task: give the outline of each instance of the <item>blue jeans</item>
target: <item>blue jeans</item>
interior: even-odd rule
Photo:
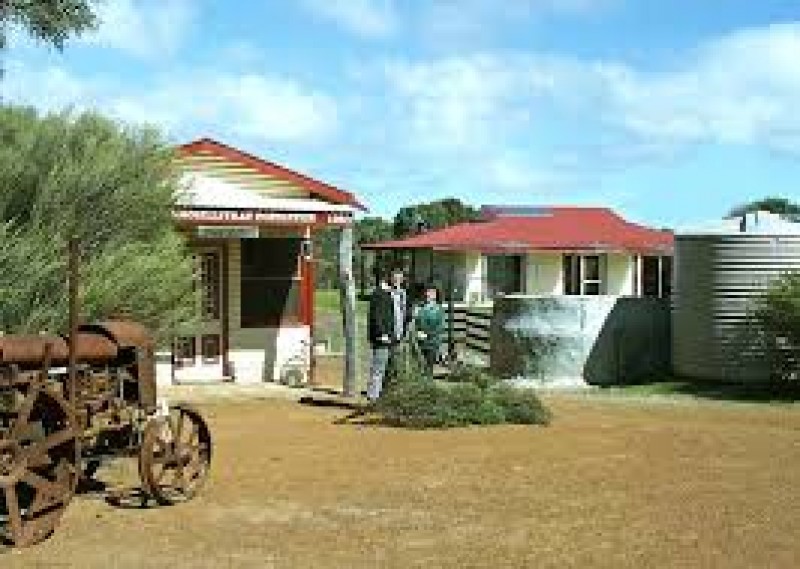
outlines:
[[[390,356],[390,347],[386,346],[373,346],[371,350],[371,356],[370,369],[367,388],[367,398],[371,401],[375,401],[380,395]]]

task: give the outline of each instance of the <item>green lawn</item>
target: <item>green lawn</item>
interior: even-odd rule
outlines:
[[[314,308],[318,313],[323,312],[335,312],[340,315],[342,305],[339,299],[339,290],[317,289],[314,293]],[[356,309],[359,315],[365,315],[367,312],[367,306],[368,304],[366,300],[356,300]]]
[[[327,342],[330,351],[343,352],[344,348],[343,330],[341,304],[338,290],[317,289],[315,293],[315,337],[317,341]],[[357,300],[356,308],[357,328],[357,343],[360,354],[366,355],[368,347],[365,336],[366,332],[366,319],[368,307],[368,301]]]

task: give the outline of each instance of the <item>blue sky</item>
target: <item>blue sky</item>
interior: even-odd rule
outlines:
[[[736,204],[771,194],[800,200],[800,5],[794,0],[296,0],[104,0],[99,30],[57,53],[16,37],[5,57],[6,76],[1,85],[3,100],[31,104],[45,110],[95,108],[127,122],[150,122],[163,128],[176,143],[208,135],[353,191],[365,201],[373,214],[392,215],[400,205],[450,196],[474,203],[609,205],[633,221],[672,227],[721,216]]]

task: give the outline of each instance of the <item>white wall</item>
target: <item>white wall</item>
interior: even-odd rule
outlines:
[[[482,300],[485,294],[483,279],[483,275],[485,259],[479,252],[474,252],[470,251],[465,254],[465,267],[466,283],[464,300],[468,302],[472,300],[473,296],[477,296],[479,301]]]
[[[533,295],[558,295],[563,293],[563,281],[562,258],[561,253],[549,253],[537,252],[528,254],[525,263],[526,269],[525,282],[526,294]]]
[[[563,252],[534,252],[526,255],[523,265],[526,295],[560,295],[564,292],[563,269]],[[634,265],[633,256],[628,254],[609,253],[604,264],[605,295],[634,295]],[[481,302],[484,298],[486,293],[484,285],[486,258],[478,252],[465,252],[463,260],[465,288],[464,302],[469,302],[473,294],[479,296]],[[435,257],[434,266],[441,261]]]
[[[309,366],[310,348],[302,344],[310,341],[310,328],[306,326],[285,327],[279,328],[257,328],[241,330],[231,334],[231,347],[229,355],[237,384],[251,384],[266,381],[279,381],[287,363],[302,365],[306,374]]]
[[[611,295],[633,295],[634,291],[634,265],[633,256],[627,254],[609,253],[607,257],[606,294]]]

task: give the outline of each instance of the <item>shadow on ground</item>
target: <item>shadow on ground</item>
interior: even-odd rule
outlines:
[[[743,384],[708,382],[676,378],[665,381],[643,381],[622,386],[607,386],[599,389],[610,392],[619,391],[635,395],[684,395],[702,399],[722,401],[761,403],[791,403],[800,402],[800,382],[782,382]]]

